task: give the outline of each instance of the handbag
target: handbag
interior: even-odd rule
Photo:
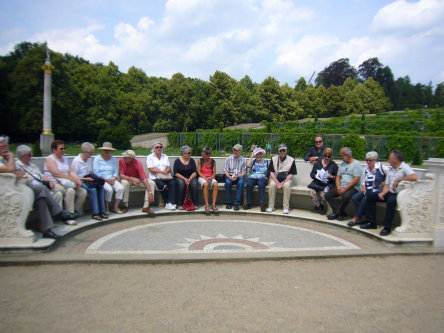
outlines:
[[[307,187],[316,191],[323,191],[327,186],[328,185],[316,179],[314,179]]]
[[[287,178],[288,174],[287,172],[278,172],[277,177],[276,177],[279,182],[282,182]]]
[[[215,178],[218,183],[225,183],[225,178],[226,178],[225,174],[216,174]]]
[[[189,189],[189,184],[187,184],[186,193],[185,198],[183,202],[183,207],[185,211],[194,211],[195,209],[195,207],[191,199],[190,200]]]
[[[63,186],[66,188],[75,188],[75,183],[70,180],[63,178],[57,178],[58,182]]]
[[[158,173],[157,175],[157,179],[162,180],[170,180],[174,178],[169,174],[167,175],[161,174],[163,173]]]
[[[105,181],[101,178],[93,173],[90,173],[81,178],[93,178],[93,181],[84,181],[82,182],[90,188],[100,188],[104,186]]]

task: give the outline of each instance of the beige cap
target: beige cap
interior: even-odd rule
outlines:
[[[101,150],[105,150],[114,151],[117,150],[112,147],[112,143],[108,142],[104,142],[102,147],[97,148],[97,149]]]
[[[238,144],[235,144],[232,149],[239,151],[242,151],[243,150],[242,145]]]
[[[132,150],[127,150],[121,154],[124,155],[122,156],[129,158],[135,158],[136,156],[135,152]]]

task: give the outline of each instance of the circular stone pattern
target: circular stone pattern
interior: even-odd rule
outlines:
[[[91,254],[152,254],[197,253],[234,253],[257,252],[279,252],[359,249],[359,247],[347,241],[325,233],[298,227],[280,224],[238,220],[192,220],[161,222],[141,225],[114,232],[98,239],[87,248],[86,253]]]

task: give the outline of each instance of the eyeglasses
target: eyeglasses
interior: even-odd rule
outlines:
[[[324,141],[320,140],[322,141],[315,141],[315,143],[322,143]]]
[[[329,155],[324,155],[324,158],[331,158],[331,156]]]

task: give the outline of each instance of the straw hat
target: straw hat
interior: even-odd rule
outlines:
[[[104,142],[102,147],[97,148],[97,149],[102,150],[114,151],[117,149],[112,148],[112,143],[108,142]]]

